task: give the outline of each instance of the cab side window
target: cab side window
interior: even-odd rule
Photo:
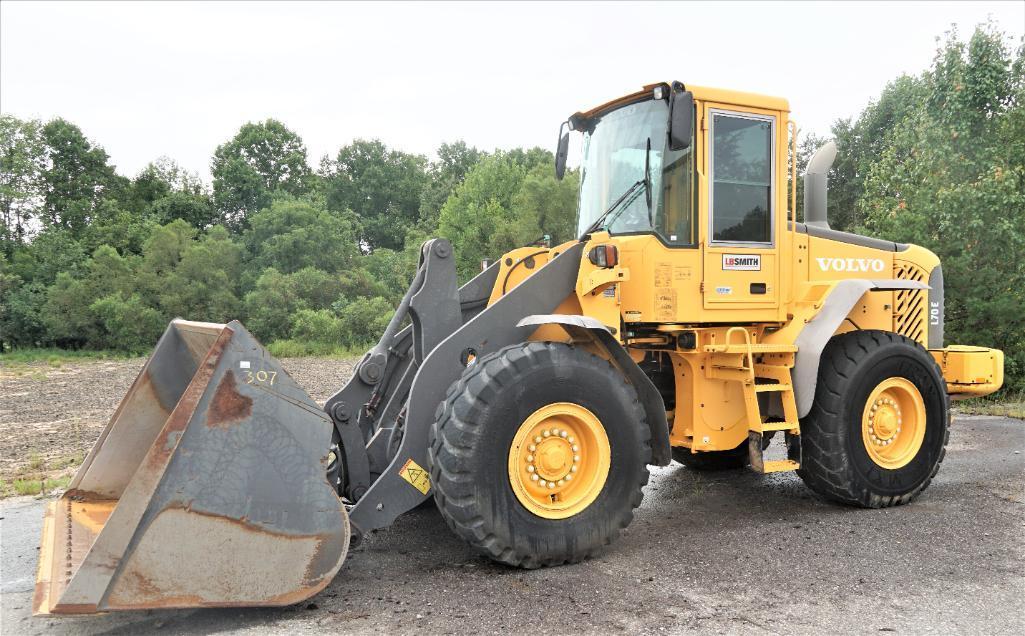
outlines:
[[[738,115],[714,113],[712,129],[712,242],[772,244],[772,163],[773,119],[752,115]]]

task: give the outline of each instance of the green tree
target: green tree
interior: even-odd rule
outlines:
[[[571,171],[563,181],[556,180],[551,168],[553,159],[550,152],[544,162],[542,152],[517,150],[512,152],[497,152],[480,161],[467,175],[463,182],[447,200],[440,213],[438,234],[452,240],[457,254],[457,266],[461,280],[466,280],[479,272],[481,261],[486,258],[494,259],[509,250],[536,242],[546,233],[557,243],[573,238],[577,184],[577,175]]]
[[[349,212],[328,213],[321,198],[311,197],[299,199],[279,195],[269,207],[252,216],[249,229],[243,234],[243,240],[250,256],[249,269],[258,273],[270,267],[286,274],[310,267],[330,272],[343,271],[351,267],[358,253],[359,226],[354,216]]]
[[[53,283],[60,272],[75,274],[90,255],[83,243],[72,236],[72,232],[59,226],[48,225],[28,244],[17,248],[11,259],[10,270],[26,282],[37,282],[47,285]]]
[[[307,151],[301,137],[273,118],[262,122],[245,124],[233,138],[215,150],[211,166],[215,202],[226,224],[234,230],[239,231],[247,227],[249,217],[269,205],[273,194],[279,192],[297,195],[305,194],[310,188],[311,172],[307,162]]]
[[[28,240],[33,221],[38,217],[42,203],[39,195],[43,171],[46,167],[45,150],[41,132],[42,124],[37,120],[23,121],[9,115],[0,115],[0,214],[3,218],[3,233],[0,237],[0,251],[10,258],[15,247]]]
[[[149,208],[149,217],[158,224],[166,224],[178,219],[182,220],[196,229],[203,230],[218,222],[218,215],[215,207],[210,197],[205,192],[174,191],[154,201]]]
[[[46,286],[41,283],[25,283],[20,276],[12,272],[5,258],[0,253],[0,350],[12,347],[24,347],[39,346],[47,342],[46,327],[43,321],[44,309],[46,298]]]
[[[68,272],[59,272],[53,285],[48,288],[43,318],[49,338],[60,346],[74,348],[85,347],[102,348],[111,347],[118,348],[119,344],[106,329],[103,318],[91,307],[96,300],[113,295],[131,296],[135,288],[136,264],[134,259],[121,257],[111,246],[100,246],[85,263],[80,276],[74,276]]]
[[[380,247],[399,250],[403,245],[406,229],[418,221],[421,195],[428,181],[426,157],[388,149],[380,140],[357,140],[341,149],[333,161],[326,158],[322,161],[321,170],[329,210],[340,214],[349,209],[356,214],[361,224],[361,244],[371,250]]]
[[[991,25],[982,25],[965,44],[953,31],[939,47],[931,69],[913,80],[919,100],[905,105],[875,146],[877,154],[869,161],[859,202],[869,232],[900,242],[912,242],[932,249],[942,260],[946,286],[946,340],[994,346],[1006,351],[1008,386],[1025,388],[1025,260],[1017,257],[1025,252],[1025,80],[1022,48],[1013,57],[1001,34]],[[879,103],[894,98],[886,93],[903,91],[890,85]]]
[[[888,84],[878,99],[871,102],[856,120],[838,120],[831,129],[837,144],[838,156],[829,173],[828,219],[834,228],[846,231],[857,231],[864,228],[867,212],[862,206],[861,198],[869,172],[899,123],[909,117],[924,100],[927,90],[922,78],[903,75]],[[799,199],[803,198],[799,191]]]
[[[126,186],[127,180],[115,174],[113,166],[109,165],[107,154],[102,148],[91,143],[77,126],[63,119],[54,119],[42,127],[41,134],[45,149],[47,166],[42,174],[41,185],[43,215],[44,221],[71,231],[74,237],[80,236],[95,216],[96,210],[103,197],[121,192]]]
[[[420,210],[420,224],[431,232],[437,227],[440,211],[445,202],[457,186],[461,184],[467,172],[488,154],[468,145],[462,140],[453,143],[442,143],[437,151],[438,159],[430,163],[428,170],[429,179],[421,195]]]
[[[148,164],[135,178],[124,194],[122,205],[139,212],[147,211],[156,202],[174,194],[179,194],[185,197],[199,197],[206,194],[203,184],[197,174],[188,171],[168,157],[162,157]],[[173,219],[166,219],[165,223]]]
[[[150,306],[157,308],[165,319],[180,316],[211,322],[226,322],[237,317],[241,309],[241,303],[238,296],[241,271],[242,248],[232,240],[225,228],[217,226],[200,236],[197,230],[180,219],[155,230],[144,247],[142,263],[138,277],[138,284]]]
[[[343,285],[339,277],[313,268],[305,268],[291,274],[284,274],[272,268],[267,268],[258,279],[253,290],[247,293],[244,299],[246,322],[249,329],[259,338],[269,340],[288,338],[292,334],[297,312],[304,310],[316,310],[329,309],[339,298],[343,292]]]

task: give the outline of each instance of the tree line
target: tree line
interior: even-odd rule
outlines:
[[[234,137],[217,147],[211,161],[212,187],[171,160],[161,157],[131,179],[117,174],[106,153],[73,124],[60,118],[46,123],[0,116],[0,150],[3,166],[0,205],[4,218],[0,267],[0,331],[4,347],[47,346],[145,351],[173,316],[218,322],[239,318],[262,340],[294,340],[300,351],[363,345],[379,335],[414,273],[420,243],[438,232],[460,238],[459,273],[467,279],[486,254],[500,253],[548,233],[560,239],[570,238],[576,186],[573,177],[559,183],[552,175],[552,153],[539,149],[484,152],[460,142],[441,144],[435,160],[393,149],[378,140],[357,140],[322,160],[317,170],[308,165],[305,144],[295,132],[276,120],[244,124]]]
[[[478,270],[481,260],[550,235],[557,241],[573,238],[578,175],[571,170],[564,181],[554,179],[552,153],[540,148],[483,151],[459,141],[440,145],[433,159],[391,148],[378,140],[357,139],[312,167],[302,138],[276,119],[248,123],[212,153],[210,185],[169,158],[159,158],[132,178],[118,174],[105,151],[72,122],[27,120],[0,115],[0,341],[4,348],[46,346],[146,351],[173,316],[218,322],[239,318],[260,338],[294,354],[364,344],[378,337],[413,274],[420,243],[431,236],[446,236],[455,244],[460,276],[464,280]],[[927,247],[941,256],[946,276],[947,340],[1004,348],[1010,386],[1025,388],[1025,66],[1021,44],[1015,48],[993,24],[983,24],[966,41],[953,31],[941,38],[929,70],[893,79],[858,117],[837,120],[830,129],[840,154],[830,174],[829,217],[833,227]],[[797,158],[800,169],[825,138],[804,134]]]

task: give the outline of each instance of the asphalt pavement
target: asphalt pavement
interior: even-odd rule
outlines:
[[[956,417],[946,458],[932,486],[912,505],[886,510],[855,510],[820,501],[793,473],[762,476],[750,472],[696,473],[677,464],[655,471],[634,521],[622,538],[597,558],[572,566],[526,572],[497,565],[477,555],[451,533],[435,510],[426,507],[403,516],[390,528],[373,534],[354,550],[331,586],[308,602],[283,609],[152,611],[74,618],[30,617],[43,502],[23,498],[0,503],[0,630],[6,636],[25,634],[252,634],[275,633],[644,633],[661,632],[819,634],[1023,634],[1025,623],[1025,422],[1011,418]]]

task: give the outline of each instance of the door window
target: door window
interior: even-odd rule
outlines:
[[[751,115],[731,115],[715,112],[713,116],[712,181],[712,241],[722,243],[749,243],[772,244],[772,167],[773,119]]]

